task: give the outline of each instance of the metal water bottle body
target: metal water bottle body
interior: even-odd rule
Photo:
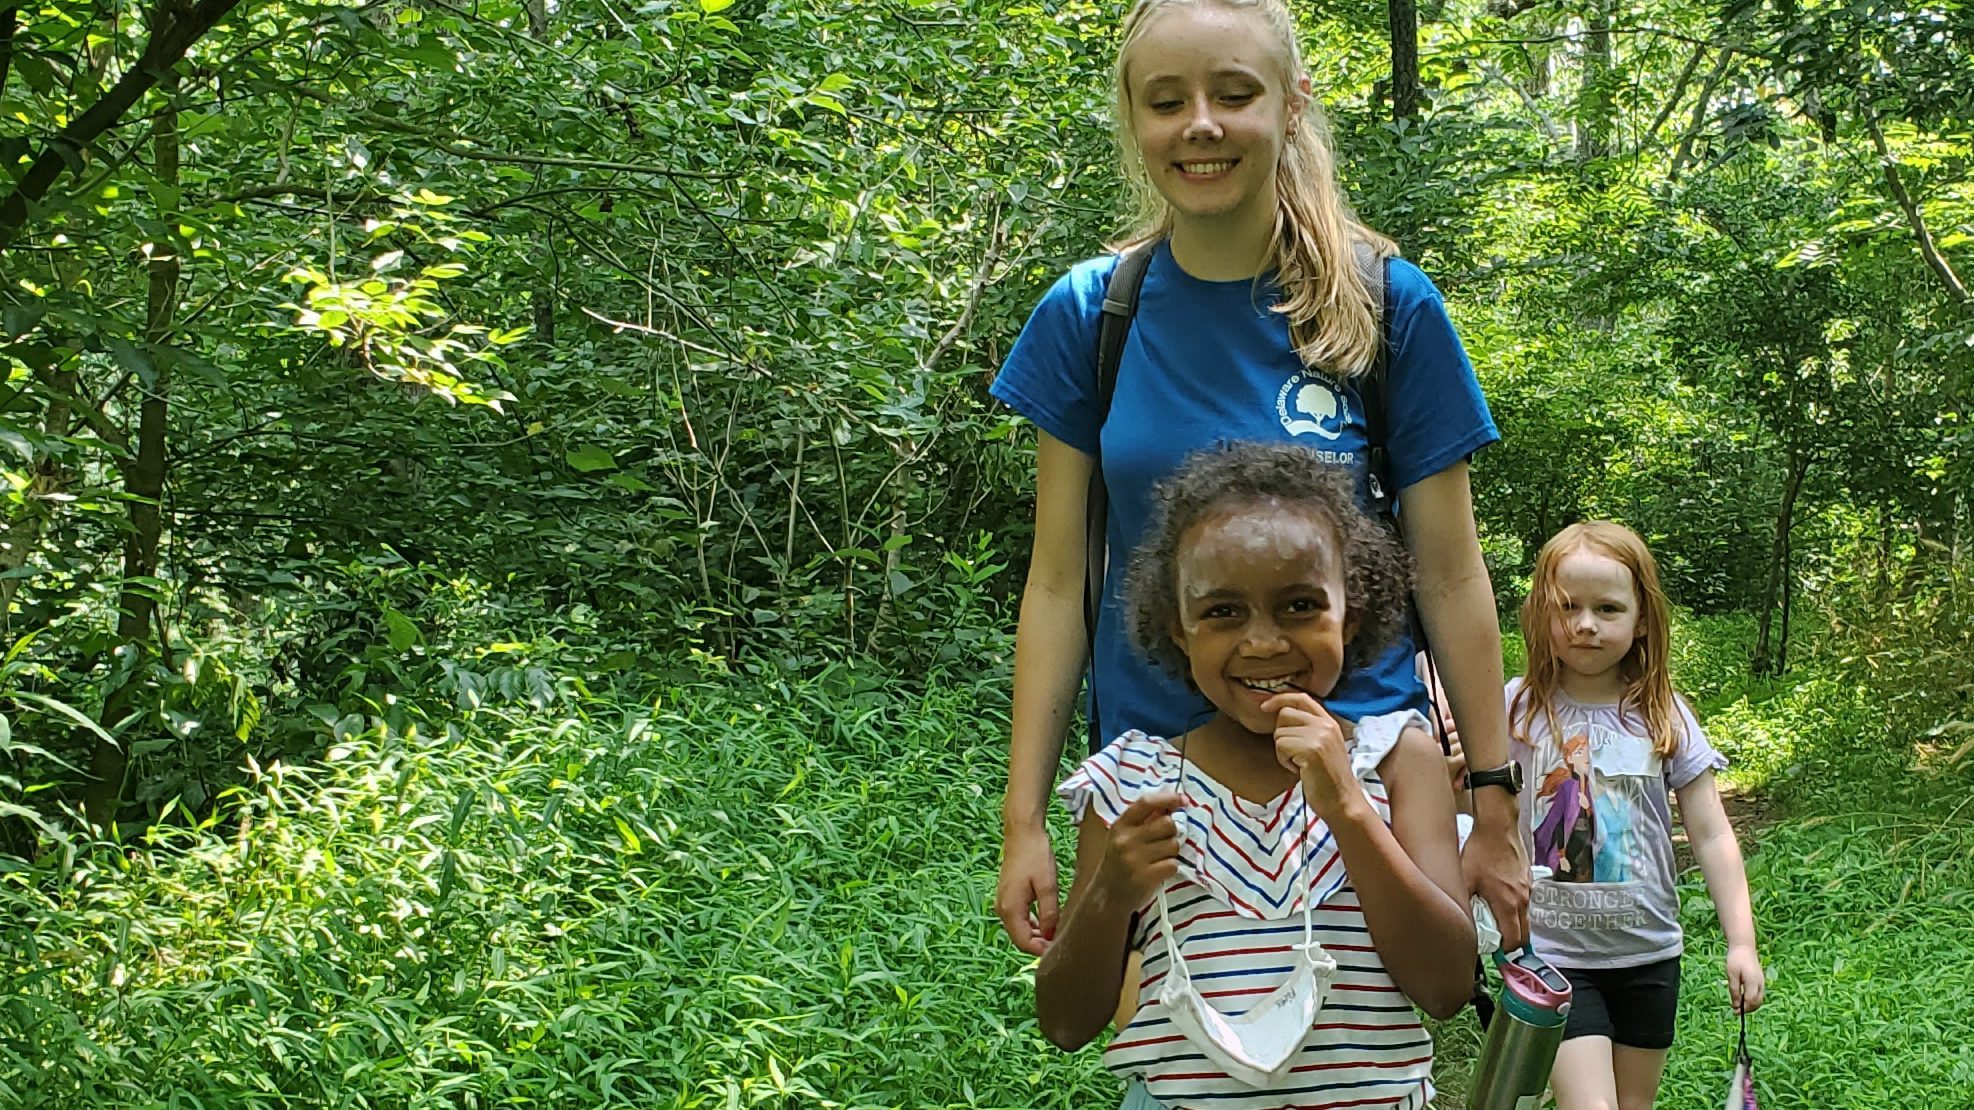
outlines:
[[[1503,987],[1477,1063],[1467,1102],[1469,1110],[1535,1110],[1546,1088],[1563,1035],[1570,1002],[1570,988],[1566,978],[1526,948],[1512,957],[1496,952],[1495,961],[1503,976]]]
[[[1538,1026],[1517,1019],[1498,1009],[1489,1027],[1475,1074],[1468,1104],[1469,1110],[1534,1110],[1547,1084],[1563,1034],[1563,1026]]]

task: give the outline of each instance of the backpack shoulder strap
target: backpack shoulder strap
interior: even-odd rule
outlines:
[[[1380,518],[1395,518],[1397,508],[1396,493],[1388,447],[1387,382],[1391,343],[1388,305],[1390,259],[1381,258],[1371,246],[1360,240],[1354,244],[1355,261],[1371,295],[1378,340],[1371,367],[1361,378],[1358,392],[1365,411],[1369,495],[1373,514]]]
[[[1097,373],[1099,407],[1102,418],[1107,419],[1121,361],[1124,344],[1133,321],[1143,280],[1156,244],[1155,240],[1140,244],[1123,253],[1108,280],[1099,323]]]
[[[1099,322],[1097,353],[1097,394],[1099,413],[1099,431],[1108,418],[1126,340],[1134,318],[1144,277],[1158,241],[1143,242],[1122,254],[1108,281]],[[1103,746],[1102,734],[1095,712],[1095,664],[1096,630],[1105,591],[1107,567],[1107,534],[1108,502],[1100,446],[1093,460],[1086,505],[1086,571],[1084,583],[1085,635],[1091,693],[1089,720],[1089,751],[1093,754]]]

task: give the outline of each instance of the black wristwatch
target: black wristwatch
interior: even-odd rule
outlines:
[[[1522,769],[1518,761],[1512,761],[1499,767],[1486,770],[1470,770],[1467,774],[1467,781],[1470,789],[1478,789],[1485,786],[1498,786],[1507,790],[1510,795],[1518,795],[1523,786],[1523,778]]]

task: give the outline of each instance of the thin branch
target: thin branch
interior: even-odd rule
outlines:
[[[250,187],[212,198],[211,203],[224,204],[276,199],[286,196],[306,197],[345,207],[366,204],[389,202],[392,198],[387,195],[367,192],[351,193],[339,193],[324,187],[280,182]]]
[[[1668,181],[1676,181],[1691,158],[1692,147],[1708,117],[1707,110],[1715,90],[1730,70],[1737,52],[1730,48],[1724,50],[1716,61],[1715,66],[1702,86],[1695,104],[1690,122],[1676,149],[1668,171]]]
[[[942,335],[921,364],[921,370],[930,372],[969,327],[1006,245],[1006,229],[997,206],[987,221],[991,229],[988,248],[975,272],[962,313],[952,326]]]
[[[1891,193],[1903,212],[1925,262],[1940,280],[1954,301],[1963,307],[1969,303],[1969,293],[1937,246],[1925,224],[1922,211],[1906,190],[1897,172],[1897,164],[1882,133],[1875,111],[1865,102],[1863,113],[1868,132],[1879,157],[1884,177]]]
[[[1683,96],[1686,87],[1706,53],[1707,47],[1703,44],[1696,46],[1678,77],[1658,114],[1640,135],[1640,147],[1662,128]]]
[[[1552,147],[1561,147],[1565,142],[1565,135],[1561,127],[1545,112],[1540,103],[1523,85],[1484,60],[1478,66],[1484,78],[1498,82],[1513,91],[1536,121],[1544,135]]]
[[[57,380],[53,371],[43,368],[35,371],[32,381],[37,389],[54,401],[68,405],[71,412],[81,417],[99,439],[125,455],[129,451],[126,433],[104,412],[78,393],[65,387]]]
[[[188,468],[225,445],[244,440],[265,437],[282,437],[301,443],[341,446],[363,451],[383,453],[389,450],[387,446],[376,443],[335,436],[302,432],[286,429],[262,427],[244,430],[220,437],[189,451],[173,456],[174,468]],[[213,460],[218,463],[230,464],[236,456]]]
[[[662,329],[607,317],[585,306],[579,306],[579,310],[586,315],[620,332],[626,330],[666,340],[692,350],[724,360],[731,357],[730,353],[691,342]]]
[[[691,180],[726,181],[736,179],[734,174],[676,169],[648,164],[619,162],[548,155],[506,153],[482,150],[466,145],[459,137],[437,134],[372,112],[358,112],[355,117],[362,122],[386,130],[426,140],[436,149],[461,158],[488,162],[534,166],[550,166],[583,170],[608,171]]]
[[[1490,15],[1503,20],[1511,19],[1542,4],[1543,0],[1490,0],[1487,9]]]
[[[1742,43],[1729,43],[1651,26],[1629,26],[1604,29],[1600,33],[1612,35],[1639,35],[1657,37],[1693,45],[1720,48],[1766,59],[1772,58],[1769,54],[1753,49]],[[1562,42],[1574,43],[1583,37],[1582,33],[1559,32],[1555,34],[1515,38],[1464,39],[1460,44],[1464,46],[1522,46],[1552,44]]]

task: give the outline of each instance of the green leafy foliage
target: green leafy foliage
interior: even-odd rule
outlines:
[[[1032,1034],[1024,975],[985,914],[1013,611],[1029,539],[1033,431],[994,404],[985,386],[1041,291],[1118,229],[1107,85],[1117,10],[1090,2],[718,0],[238,5],[191,34],[185,6],[59,0],[0,11],[0,778],[0,1105],[1081,1105],[1110,1095],[1092,1060],[1058,1058]],[[1974,324],[1965,287],[1974,228],[1966,9],[1652,1],[1614,27],[1532,4],[1422,5],[1420,115],[1389,121],[1387,13],[1373,4],[1304,11],[1307,55],[1356,207],[1434,276],[1467,343],[1505,438],[1474,461],[1482,545],[1504,613],[1519,602],[1533,552],[1565,522],[1608,515],[1647,535],[1681,607],[1680,676],[1750,790],[1784,814],[1755,855],[1779,993],[1764,1026],[1778,1105],[1919,1105],[1966,1084],[1964,992],[1965,795],[1973,751]],[[1726,1047],[1719,995],[1702,980],[1689,993],[1676,1054],[1666,1104],[1711,1100]],[[76,809],[104,752],[124,761],[107,819],[90,828]],[[1475,1044],[1458,1020],[1440,1030],[1451,1090]],[[1696,964],[1718,957],[1707,914],[1690,904]],[[1912,966],[1941,969],[1938,997],[1899,989]],[[1869,1052],[1823,1052],[1834,1014]],[[140,60],[167,37],[185,56],[164,68]],[[18,204],[40,165],[60,173]]]
[[[443,1092],[451,1104],[692,1105],[795,1099],[849,1106],[1025,1101],[1062,1088],[1101,1089],[1085,1062],[1045,1056],[1029,1010],[1025,977],[981,909],[993,848],[978,832],[998,804],[989,788],[1006,714],[1001,682],[937,682],[923,695],[844,669],[798,684],[751,681],[603,689],[527,662],[532,649],[513,645],[450,672],[456,702],[326,719],[328,757],[318,769],[267,765],[225,799],[225,819],[155,825],[139,844],[83,846],[74,858],[0,876],[14,988],[0,1018],[21,1054],[0,1065],[0,1092],[31,1105],[162,1104],[161,1090],[217,1106],[273,1106],[296,1097],[354,1106],[412,1106]]]

